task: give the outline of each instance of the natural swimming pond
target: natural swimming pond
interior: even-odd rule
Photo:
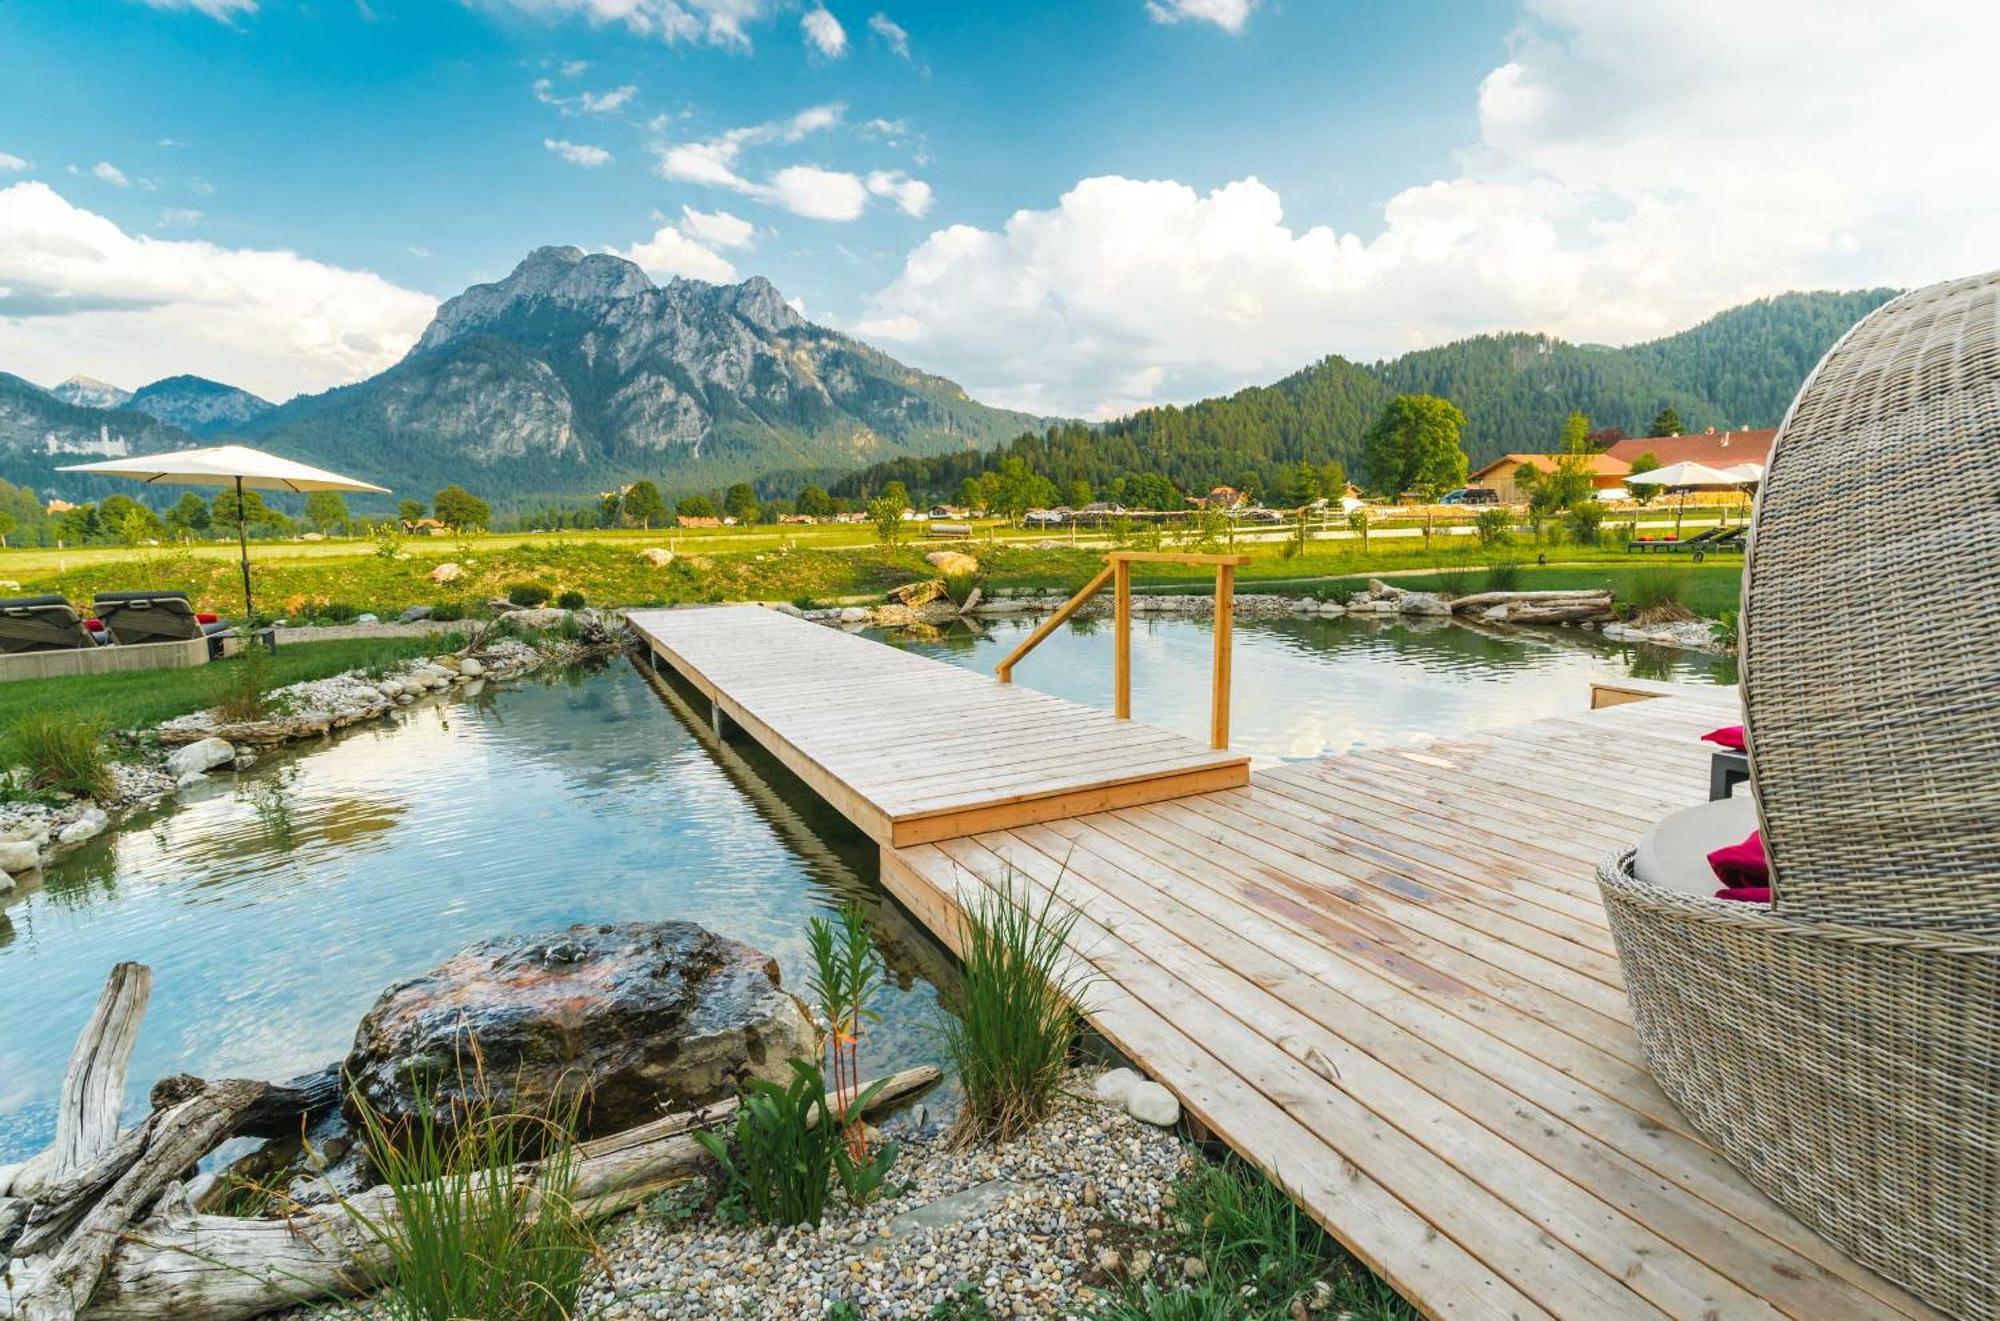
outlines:
[[[0,1161],[17,1159],[48,1141],[56,1092],[71,1047],[113,962],[131,958],[153,966],[154,990],[127,1094],[136,1109],[154,1079],[173,1072],[283,1078],[345,1055],[357,1020],[382,989],[485,937],[601,920],[688,918],[774,953],[791,988],[806,985],[805,921],[853,896],[867,901],[899,984],[884,997],[870,1067],[894,1068],[934,1057],[935,981],[951,974],[935,943],[879,896],[874,847],[750,744],[716,744],[682,699],[624,663],[421,706],[323,744],[272,755],[94,843],[0,910]],[[1590,677],[1632,673],[1691,680],[1732,678],[1725,661],[1685,656],[1642,656],[1579,632],[1526,638],[1394,623],[1288,618],[1240,623],[1236,632],[1235,745],[1266,761],[1507,723],[1580,706]],[[1141,618],[1134,627],[1135,716],[1205,738],[1210,632],[1201,621]],[[1084,621],[1051,637],[1021,668],[1016,680],[1075,700],[1110,705],[1110,626]],[[986,671],[1033,625],[1015,619],[892,642]],[[910,712],[911,738],[925,736],[923,712]]]

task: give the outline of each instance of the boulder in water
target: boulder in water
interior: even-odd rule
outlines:
[[[768,955],[687,921],[572,926],[566,930],[491,940],[472,946],[426,974],[388,988],[362,1020],[345,1067],[352,1086],[391,1124],[406,1121],[427,1103],[441,1121],[481,1093],[501,1111],[544,1114],[578,1089],[587,1091],[581,1128],[587,1137],[622,1130],[670,1112],[714,1102],[731,1093],[739,1076],[788,1079],[790,1057],[818,1058],[818,1036],[802,1004],[781,988],[777,965]]]

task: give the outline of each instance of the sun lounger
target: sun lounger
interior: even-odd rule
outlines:
[[[203,623],[183,592],[140,591],[98,594],[94,599],[94,609],[114,642],[121,645],[181,641],[203,637],[218,638],[231,632],[230,626],[223,622]]]
[[[72,650],[97,646],[100,642],[83,626],[82,617],[61,594],[0,600],[0,653],[14,654],[34,652]]]

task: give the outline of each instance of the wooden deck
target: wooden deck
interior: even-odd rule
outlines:
[[[1092,979],[1085,1006],[1095,1027],[1179,1096],[1194,1118],[1289,1188],[1324,1226],[1429,1316],[1513,1318],[1930,1318],[1938,1315],[1798,1225],[1696,1137],[1644,1068],[1593,876],[1595,864],[1666,812],[1705,796],[1707,756],[1698,734],[1737,717],[1734,691],[1630,684],[1577,699],[1576,714],[1499,731],[1280,767],[1223,790],[1030,820],[882,852],[883,884],[948,944],[957,939],[956,904],[981,886],[1057,892],[1080,912],[1071,950]],[[767,735],[798,756],[825,727],[864,729],[884,694],[963,686],[936,663],[892,652],[893,662],[813,647],[800,659],[767,649],[745,675],[757,692],[789,675],[815,697],[789,706],[763,698]],[[1034,783],[988,762],[1036,739],[1018,720],[1014,737],[963,742],[941,761],[954,775],[1023,792]],[[824,655],[897,678],[843,683]],[[701,627],[674,624],[672,639],[698,661]]]
[[[626,619],[661,664],[671,667],[870,837],[885,845],[905,846],[1243,785],[1249,778],[1249,758],[1078,705],[756,606],[630,611]]]

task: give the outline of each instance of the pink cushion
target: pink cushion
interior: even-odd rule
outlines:
[[[90,618],[82,621],[83,627],[88,630],[94,632],[100,632],[104,630],[104,624],[102,620],[97,618]]]
[[[1747,751],[1747,740],[1744,726],[1738,725],[1719,728],[1701,736],[1702,740],[1711,742],[1730,750]]]
[[[1707,855],[1711,869],[1724,888],[1769,887],[1769,865],[1760,831],[1753,831],[1749,837],[1740,843],[1715,850]]]
[[[1771,900],[1771,889],[1767,886],[1736,886],[1722,888],[1715,893],[1715,898],[1725,900],[1769,904]]]

